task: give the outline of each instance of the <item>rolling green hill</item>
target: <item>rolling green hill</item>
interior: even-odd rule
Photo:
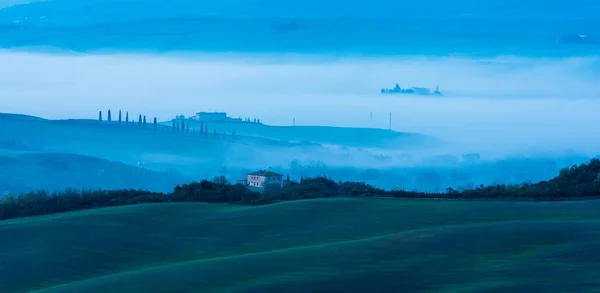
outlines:
[[[92,210],[4,221],[0,222],[1,247],[0,254],[0,292],[76,292],[411,292],[558,292],[588,292],[599,285],[600,258],[594,248],[600,245],[599,202],[533,203],[433,201],[429,200],[328,199],[299,201],[254,207],[193,203],[149,204]]]

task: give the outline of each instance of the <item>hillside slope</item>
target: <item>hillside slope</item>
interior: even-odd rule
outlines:
[[[76,212],[0,222],[0,234],[3,238],[0,254],[0,292],[19,292],[47,288],[38,292],[343,292],[366,292],[377,288],[379,292],[432,292],[477,292],[510,288],[511,292],[558,291],[583,292],[599,284],[600,259],[591,248],[598,245],[600,223],[597,212],[600,202],[550,203],[511,203],[350,199],[300,201],[256,207],[240,207],[225,205],[188,203],[174,204],[150,204]]]
[[[8,156],[0,156],[0,196],[10,193],[12,194],[29,192],[43,189],[49,191],[62,190],[66,188],[103,189],[140,189],[165,192],[172,190],[173,186],[189,181],[186,177],[175,174],[157,172],[102,159],[93,157],[64,153],[34,152]]]
[[[187,124],[192,128],[198,129],[202,126],[212,129],[216,129],[219,134],[224,131],[227,133],[235,132],[254,137],[261,137],[276,140],[304,142],[308,142],[320,144],[330,144],[342,146],[359,147],[386,148],[402,149],[421,148],[439,146],[441,143],[433,137],[421,134],[391,131],[387,129],[325,126],[274,126],[257,123],[201,123],[195,120],[188,120]]]
[[[248,148],[252,150],[252,146],[236,145],[230,140],[200,138],[174,133],[168,130],[154,131],[151,124],[145,129],[136,125],[127,125],[116,122],[110,123],[91,120],[48,120],[27,116],[7,114],[0,114],[0,146],[5,145],[9,147],[14,151],[37,151],[70,153],[91,156],[134,165],[141,163],[151,162],[159,169],[164,169],[182,164],[204,164],[211,167],[220,166],[233,146],[241,149]]]

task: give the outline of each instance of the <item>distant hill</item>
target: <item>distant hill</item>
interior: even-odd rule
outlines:
[[[600,11],[599,2],[591,0],[561,1],[548,5],[541,1],[475,1],[471,0],[451,1],[394,1],[388,0],[366,1],[286,1],[264,0],[247,2],[238,0],[204,1],[181,0],[175,2],[163,0],[141,1],[135,0],[106,1],[102,0],[58,0],[25,4],[0,9],[0,47],[16,49],[45,48],[49,47],[86,52],[94,51],[193,52],[274,52],[368,54],[419,54],[434,55],[463,54],[486,55],[525,54],[531,55],[593,54],[598,46],[567,45],[554,42],[557,37],[567,34],[579,34],[600,35],[599,26],[600,19],[595,11]]]
[[[131,163],[136,163],[146,154],[176,154],[180,156],[192,156],[198,159],[213,160],[219,160],[231,145],[221,140],[201,139],[195,137],[175,134],[169,131],[153,131],[150,123],[146,129],[139,127],[137,122],[133,125],[120,124],[115,121],[111,123],[92,120],[48,120],[24,115],[4,114],[0,113],[0,144],[19,144],[21,148],[73,153],[93,156]]]
[[[549,19],[563,20],[584,19],[599,19],[596,13],[600,8],[596,0],[558,0],[549,5],[543,0],[520,1],[516,0],[492,0],[488,1],[458,0],[450,2],[441,0],[407,1],[401,2],[390,0],[374,0],[370,1],[360,0],[345,1],[341,0],[292,0],[284,2],[276,0],[256,0],[251,2],[240,0],[205,1],[185,0],[112,0],[82,0],[22,1],[12,0],[13,3],[25,3],[21,5],[5,8],[0,17],[27,17],[32,21],[38,21],[41,16],[45,22],[78,24],[118,22],[140,19],[162,19],[182,17],[197,17],[250,18],[315,18],[319,19],[350,18],[395,19],[446,19],[450,18],[503,19],[507,20],[524,19],[538,20]]]
[[[171,190],[175,185],[188,181],[189,179],[177,174],[163,173],[151,171],[117,162],[86,156],[64,153],[52,153],[41,152],[37,153],[28,153],[11,156],[0,156],[0,196],[9,193],[18,193],[34,191],[42,189],[50,191],[61,190],[66,188],[109,189],[142,189],[162,192]]]
[[[407,149],[417,147],[429,147],[436,146],[441,143],[434,138],[423,134],[398,132],[386,129],[324,126],[274,126],[257,123],[202,123],[196,120],[186,120],[192,128],[199,129],[201,125],[208,125],[210,131],[215,128],[219,133],[224,131],[228,133],[234,132],[254,137],[260,137],[277,140],[318,143],[325,144],[332,144],[344,146],[363,147],[393,147],[396,149]],[[171,125],[165,121],[164,125]]]

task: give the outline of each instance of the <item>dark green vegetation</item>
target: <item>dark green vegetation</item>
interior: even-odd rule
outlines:
[[[558,176],[550,180],[533,184],[481,186],[477,188],[459,191],[449,188],[445,193],[427,193],[396,190],[388,191],[376,188],[367,184],[355,182],[336,182],[323,177],[305,179],[298,183],[289,181],[283,188],[260,193],[251,191],[242,185],[232,185],[217,177],[213,182],[205,180],[199,182],[175,187],[172,193],[168,194],[132,190],[92,191],[69,190],[50,194],[44,191],[16,196],[6,196],[0,204],[0,219],[6,219],[102,207],[161,202],[192,202],[233,203],[257,205],[304,199],[354,197],[403,198],[480,199],[513,200],[563,200],[596,198],[600,196],[600,159],[593,159],[589,163],[563,170]]]
[[[307,200],[260,206],[247,206],[195,203],[149,204],[91,210],[5,221],[0,222],[1,247],[0,254],[0,293],[29,292],[36,289],[38,293],[203,292],[227,293],[270,292],[360,293],[367,292],[393,293],[406,292],[590,292],[599,285],[600,255],[595,250],[600,244],[600,201],[557,203],[359,199]]]

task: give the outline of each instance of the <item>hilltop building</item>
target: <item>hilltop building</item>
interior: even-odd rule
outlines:
[[[246,183],[248,187],[258,188],[263,189],[267,187],[279,187],[279,188],[283,186],[283,175],[270,171],[261,170],[247,174],[247,178]]]
[[[199,112],[192,116],[191,119],[196,120],[203,122],[240,122],[243,120],[240,118],[234,118],[228,117],[226,112]]]

